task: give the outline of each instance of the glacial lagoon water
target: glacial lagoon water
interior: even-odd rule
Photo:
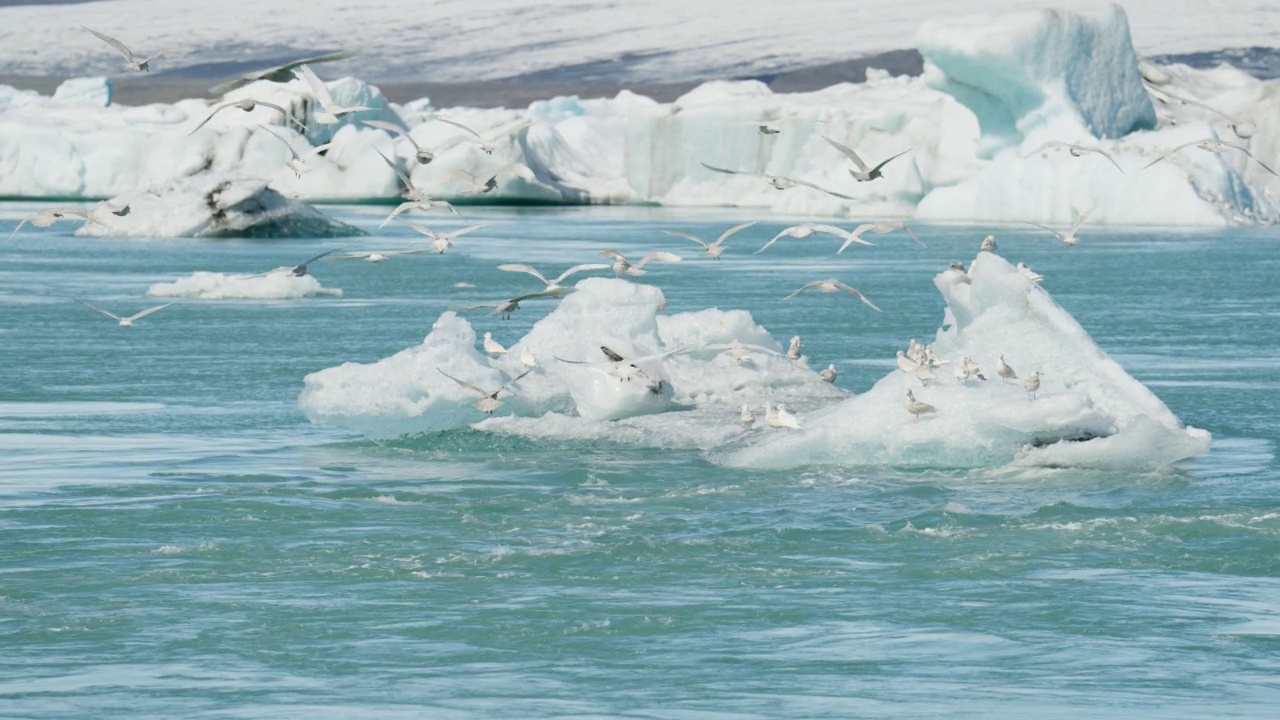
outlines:
[[[163,301],[143,296],[148,286],[202,270],[257,272],[302,261],[327,247],[380,250],[412,241],[404,227],[349,240],[111,240],[74,238],[71,225],[25,230],[0,248],[0,717],[32,718],[591,717],[714,718],[837,717],[1269,717],[1280,698],[1280,472],[1275,457],[1280,359],[1279,230],[1260,228],[1201,231],[1092,229],[1072,248],[1028,227],[917,227],[926,248],[893,234],[835,257],[833,240],[782,241],[762,255],[750,254],[789,222],[742,212],[611,208],[470,208],[467,220],[488,224],[446,254],[312,265],[312,274],[342,297],[179,302],[127,329],[73,301],[78,298],[126,314]],[[647,268],[674,311],[745,308],[780,341],[799,333],[814,368],[836,363],[839,386],[858,393],[894,368],[894,351],[938,328],[942,304],[931,278],[953,260],[970,261],[987,231],[998,236],[1001,254],[1045,274],[1044,285],[1109,354],[1188,423],[1214,433],[1209,455],[1145,474],[1056,469],[915,470],[814,466],[787,472],[720,467],[701,451],[605,441],[526,439],[466,429],[379,442],[308,421],[297,405],[304,375],[348,361],[371,362],[418,343],[444,309],[535,289],[530,278],[496,272],[503,261],[553,268],[591,261],[600,249],[680,251],[686,263]],[[731,224],[757,218],[717,263],[660,230],[688,230],[710,238]],[[471,314],[476,329],[511,343],[551,307],[527,303],[511,320]],[[844,278],[885,309],[876,314],[845,295],[781,299],[809,279]],[[387,208],[329,207],[325,212],[373,231]],[[0,204],[3,235],[37,204]]]

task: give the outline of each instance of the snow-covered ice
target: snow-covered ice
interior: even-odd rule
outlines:
[[[313,275],[294,276],[291,272],[274,272],[258,275],[240,275],[198,271],[175,281],[152,284],[147,291],[148,296],[166,298],[181,298],[211,300],[234,299],[260,299],[264,300],[289,299],[324,296],[342,297],[342,289],[324,287]]]

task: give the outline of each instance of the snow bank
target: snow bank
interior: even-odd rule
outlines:
[[[95,222],[86,222],[76,233],[82,236],[113,237],[336,237],[365,235],[365,231],[329,218],[306,204],[286,198],[260,180],[215,174],[203,174],[196,177],[178,180],[148,191],[127,193],[104,203],[94,212]]]
[[[155,283],[147,291],[147,296],[167,298],[184,298],[210,300],[233,299],[293,299],[322,296],[342,297],[342,289],[323,287],[317,279],[310,275],[296,276],[288,272],[275,272],[263,275],[230,275],[212,272],[199,271],[170,283]]]
[[[1064,224],[1085,213],[1093,224],[1222,226],[1229,223],[1280,220],[1280,207],[1270,194],[1278,178],[1237,150],[1216,154],[1188,147],[1147,169],[1147,165],[1180,145],[1211,137],[1238,143],[1272,166],[1280,164],[1280,81],[1262,82],[1228,69],[1205,71],[1147,65],[1147,83],[1139,72],[1123,9],[1108,3],[1080,11],[1046,10],[929,21],[916,38],[929,63],[925,78],[892,77],[873,70],[865,83],[837,85],[812,93],[776,94],[760,82],[710,82],[665,105],[626,91],[611,99],[554,98],[523,109],[437,109],[426,100],[390,107],[375,88],[349,77],[327,84],[337,101],[373,107],[329,126],[316,123],[311,92],[301,81],[253,83],[228,95],[227,100],[256,99],[281,105],[304,124],[298,129],[269,107],[222,109],[193,135],[189,134],[218,104],[197,100],[137,108],[71,103],[0,88],[0,196],[108,198],[187,176],[224,173],[257,178],[284,195],[310,200],[396,200],[405,189],[383,153],[427,195],[462,202],[623,203],[764,208],[791,215],[867,218],[908,217],[941,222],[1030,222]],[[847,160],[824,136],[853,148],[872,164],[908,149],[873,182],[855,182]],[[361,124],[375,118],[401,127],[435,159],[421,164],[406,138]],[[1042,149],[1049,141],[1075,143],[1107,152],[1075,156],[1063,149]],[[775,190],[771,175],[818,185]],[[477,186],[496,174],[496,189],[476,195]],[[708,170],[703,163],[740,172],[730,175]],[[481,139],[442,119],[472,127]]]
[[[950,362],[933,372],[937,377],[925,385],[913,374],[895,369],[864,394],[801,418],[805,431],[771,436],[741,449],[726,450],[718,459],[728,464],[752,467],[789,467],[814,464],[925,466],[930,467],[992,467],[1012,464],[1150,470],[1208,451],[1210,436],[1206,431],[1184,427],[1159,399],[1098,348],[1083,328],[1043,290],[994,253],[980,253],[967,272],[948,269],[934,279],[948,306],[933,347],[936,356]],[[959,381],[952,371],[966,355],[979,365],[988,379]],[[937,409],[915,420],[905,405],[907,391]],[[994,373],[1000,355],[1019,377],[1007,383]],[[1036,370],[1044,375],[1034,400],[1022,384]]]

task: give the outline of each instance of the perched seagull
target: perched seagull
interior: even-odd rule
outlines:
[[[998,358],[996,369],[997,374],[1002,378],[1002,382],[1006,382],[1011,379],[1016,379],[1017,375],[1013,368],[1008,365],[1001,354]]]
[[[565,295],[559,292],[549,292],[541,291],[526,294],[505,300],[455,308],[450,308],[459,311],[469,311],[487,308],[493,308],[489,315],[499,315],[504,319],[510,319],[512,313],[519,309],[520,303],[528,299],[548,297],[559,298]]]
[[[420,164],[429,164],[435,157],[434,152],[419,145],[405,129],[398,125],[386,121],[365,119],[361,122],[367,126],[385,131],[394,136],[398,134],[407,140],[413,147],[415,160]]]
[[[199,130],[206,124],[219,112],[228,108],[237,108],[246,112],[251,112],[259,106],[269,108],[281,113],[287,121],[293,123],[302,131],[306,131],[305,126],[296,119],[282,106],[268,102],[250,99],[242,99],[235,101],[224,103],[217,106],[193,129],[188,133],[189,137]]]
[[[847,231],[831,225],[814,223],[806,223],[786,228],[781,231],[755,253],[762,252],[783,237],[791,237],[799,239],[806,238],[818,233],[833,235],[845,241],[838,252],[843,251],[849,244],[856,243],[872,247],[872,243],[862,240],[860,236],[868,226],[864,225],[852,232]]]
[[[378,251],[364,251],[333,257],[328,259],[332,261],[361,260],[373,263],[378,263],[383,262],[393,256],[411,254],[418,254],[428,252],[429,248],[417,248],[413,249],[386,250]]]
[[[49,227],[59,220],[72,216],[80,217],[89,222],[104,224],[93,214],[96,209],[90,210],[68,207],[55,207],[42,210],[31,216],[22,220],[7,238],[11,241],[25,224],[29,223],[37,227]],[[123,214],[128,214],[127,205]]]
[[[1019,273],[1034,283],[1041,283],[1043,279],[1043,275],[1037,273],[1028,267],[1025,263],[1021,261],[1017,263],[1016,267]]]
[[[507,349],[491,337],[491,332],[485,332],[483,336],[483,347],[486,352],[491,355],[496,356],[507,354]]]
[[[546,285],[545,292],[559,291],[563,289],[562,282],[570,276],[579,272],[609,269],[611,265],[600,263],[590,263],[573,266],[553,279],[549,280],[531,266],[520,264],[504,264],[497,267],[500,271],[513,272],[524,272],[536,277]]]
[[[126,317],[119,316],[101,307],[95,306],[83,301],[77,301],[94,310],[112,318],[118,321],[119,326],[125,328],[133,326],[133,322],[167,307],[174,303],[168,303],[148,308],[133,315]]]
[[[913,417],[912,422],[918,422],[919,417],[924,414],[936,413],[937,409],[930,404],[917,400],[911,390],[907,390],[906,395],[906,408]]]
[[[1229,149],[1240,151],[1272,175],[1279,175],[1274,170],[1250,153],[1248,149],[1244,146],[1214,139],[1204,139],[1183,144],[1165,152],[1165,153],[1146,165],[1142,169],[1148,168],[1186,148],[1195,147],[1209,152],[1222,153]]]
[[[986,252],[995,253],[997,250],[997,242],[993,235],[988,235],[983,240],[980,248],[980,252]]]
[[[1087,220],[1092,211],[1092,209],[1076,217],[1071,227],[1065,232],[1059,231],[1047,226],[1036,223],[1026,223],[1029,225],[1046,230],[1050,232],[1065,245],[1072,246],[1076,244],[1078,240],[1078,232],[1080,228]]]
[[[1084,146],[1076,144],[1057,141],[1048,141],[1032,152],[1021,155],[1019,156],[1024,159],[1033,155],[1037,155],[1056,148],[1066,148],[1073,157],[1082,157],[1084,153],[1093,153],[1104,157],[1114,165],[1123,174],[1123,170],[1118,164],[1112,156],[1100,148]]]
[[[82,28],[113,47],[124,57],[124,62],[120,67],[128,72],[150,71],[149,64],[151,57],[138,59],[131,50],[121,41],[104,33],[82,26]]]
[[[504,139],[517,132],[527,125],[531,124],[531,120],[521,120],[505,128],[493,138],[488,139],[465,124],[445,117],[435,116],[434,120],[445,123],[464,130],[466,134],[462,135],[457,135],[446,140],[438,146],[437,150],[444,150],[452,147],[462,142],[469,142],[477,145],[482,152],[491,155],[496,149],[496,144],[500,139]]]
[[[867,182],[882,177],[881,169],[893,160],[909,152],[910,148],[894,155],[882,161],[874,167],[870,167],[850,148],[826,136],[822,136],[826,141],[846,156],[857,168],[848,172],[859,182]]]
[[[402,220],[408,227],[432,240],[432,248],[437,252],[442,254],[453,245],[453,240],[463,235],[484,227],[484,224],[468,226],[448,232],[437,232],[407,220]]]
[[[789,346],[786,355],[791,361],[798,361],[802,356],[802,344],[800,336],[796,335],[790,339]]]
[[[631,263],[619,252],[615,250],[607,250],[600,253],[601,257],[614,257],[612,268],[616,276],[626,275],[637,276],[645,274],[643,266],[652,261],[668,263],[680,263],[683,259],[680,255],[662,251],[652,252],[645,255],[636,263]]]
[[[721,234],[714,242],[708,243],[697,236],[689,233],[678,231],[662,231],[671,236],[680,237],[695,242],[703,247],[707,256],[718,260],[725,249],[724,243],[729,237],[742,230],[756,224],[756,220],[732,227]]]
[[[828,367],[820,372],[820,378],[827,383],[834,383],[837,378],[837,371],[833,363],[828,365]]]
[[[810,182],[783,176],[778,176],[761,173],[733,170],[710,165],[702,161],[701,165],[707,169],[724,174],[753,176],[767,179],[777,190],[785,190],[797,187],[808,187],[836,197],[852,200],[853,197],[830,190]]]
[[[897,359],[896,361],[898,369],[903,372],[910,373],[914,373],[919,366],[919,363],[907,357],[902,350],[898,350],[896,354]]]
[[[280,83],[288,83],[294,76],[293,70],[300,66],[340,60],[350,57],[352,53],[345,51],[339,51],[333,53],[294,61],[268,69],[247,74],[239,78],[225,82],[210,88],[210,93],[216,95],[222,95],[230,91],[256,81],[263,80]]]
[[[964,356],[961,361],[957,366],[955,372],[955,376],[962,384],[969,379],[975,377],[980,380],[985,381],[987,378],[980,370],[979,366],[968,356]]]
[[[302,78],[310,88],[313,96],[319,108],[314,110],[313,115],[316,121],[322,124],[332,124],[338,122],[338,116],[372,109],[365,106],[346,106],[338,104],[333,98],[324,82],[320,80],[308,66],[304,64],[294,69],[295,74]]]
[[[1036,393],[1040,386],[1040,381],[1042,376],[1041,372],[1037,370],[1032,373],[1023,383],[1023,387],[1028,393],[1030,399],[1034,400],[1036,397]]]
[[[800,429],[801,427],[796,417],[787,410],[784,403],[779,403],[776,408],[775,419],[771,425],[775,427],[793,429]]]
[[[482,397],[475,403],[475,407],[488,414],[492,414],[503,403],[497,399],[498,394],[530,373],[532,369],[527,370],[508,382],[491,392],[456,378],[446,373],[441,368],[437,370],[461,386],[479,393]]]
[[[538,361],[530,348],[526,345],[521,348],[519,355],[519,360],[524,367],[532,369],[538,366]]]
[[[806,290],[812,288],[821,293],[832,293],[843,291],[858,297],[863,303],[875,310],[880,311],[862,292],[836,279],[827,279],[811,281],[784,298],[784,300],[788,300]]]
[[[922,386],[927,387],[930,381],[936,379],[936,375],[932,371],[929,364],[926,363],[917,365],[914,372],[915,376],[921,382]]]
[[[740,423],[748,430],[752,428],[755,422],[755,419],[746,403],[742,403],[740,406]]]

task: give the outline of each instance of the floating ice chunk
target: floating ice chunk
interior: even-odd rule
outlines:
[[[336,237],[365,235],[364,231],[329,218],[305,203],[289,199],[267,186],[266,181],[220,174],[206,173],[195,177],[182,179],[145,192],[130,192],[111,199],[107,204],[119,208],[121,214],[110,212],[96,212],[99,222],[85,224],[76,234],[85,236],[172,237]]]
[[[914,375],[895,370],[862,395],[801,418],[804,431],[783,436],[769,436],[745,448],[725,452],[719,458],[730,465],[784,467],[814,464],[882,464],[941,467],[993,467],[1011,463],[1133,469],[1161,467],[1208,450],[1209,433],[1184,426],[1152,392],[1125,372],[1096,345],[1080,325],[1043,290],[995,253],[981,253],[971,265],[970,275],[948,270],[934,280],[946,301],[948,324],[938,331],[934,353],[955,363],[965,356],[973,358],[991,379],[959,382],[946,373],[923,388]],[[1003,382],[991,372],[1001,354],[1022,379],[1037,370],[1044,374],[1036,398],[1032,400],[1020,381]],[[905,408],[906,391],[937,408],[937,413],[915,421]]]
[[[155,297],[214,300],[229,299],[293,299],[320,296],[342,297],[342,289],[323,287],[317,279],[310,275],[296,276],[288,272],[275,272],[258,276],[232,275],[212,272],[198,271],[187,277],[168,283],[155,283],[148,289],[147,295]]]
[[[72,105],[83,105],[101,107],[110,106],[112,98],[112,83],[107,77],[81,77],[67,79],[57,87],[52,98],[56,102]]]
[[[985,137],[1012,144],[1039,127],[1059,123],[1064,116],[1091,131],[1094,136],[1115,138],[1157,125],[1154,109],[1142,83],[1125,13],[1119,5],[1104,2],[1078,10],[1044,9],[1020,11],[994,16],[947,17],[927,20],[916,34],[916,45],[926,60],[925,75],[928,84],[955,96],[977,115]]]

